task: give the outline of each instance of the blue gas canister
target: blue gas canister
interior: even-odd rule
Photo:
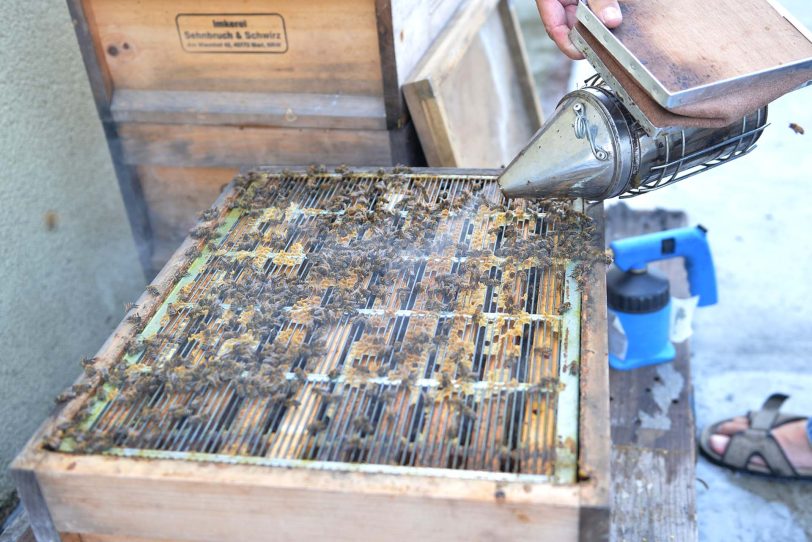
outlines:
[[[609,363],[615,369],[623,370],[670,361],[675,358],[675,349],[670,340],[671,314],[672,308],[669,281],[657,272],[648,269],[648,262],[680,257],[684,259],[692,296],[698,296],[698,306],[714,305],[717,301],[715,273],[705,228],[698,226],[694,228],[675,229],[614,241],[610,246],[614,255],[614,264],[607,275],[607,300],[609,312]]]

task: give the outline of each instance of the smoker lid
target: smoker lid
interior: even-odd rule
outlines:
[[[739,95],[735,100],[750,99],[749,88],[768,82],[771,89],[779,88],[778,96],[765,96],[767,102],[750,107],[755,109],[812,79],[812,33],[771,0],[750,0],[744,5],[737,0],[721,0],[709,3],[704,0],[625,0],[620,5],[623,16],[622,25],[610,31],[584,3],[579,3],[576,17],[642,88],[662,107],[683,114],[680,109],[691,108],[716,97],[728,103],[733,95]]]

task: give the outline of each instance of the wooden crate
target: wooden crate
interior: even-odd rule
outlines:
[[[273,199],[239,181],[226,190],[193,237],[188,238],[95,357],[90,377],[80,380],[80,393],[42,426],[11,467],[37,540],[131,541],[136,540],[296,540],[320,538],[335,540],[428,540],[531,539],[556,541],[608,539],[609,488],[608,367],[606,361],[606,316],[603,264],[597,260],[582,288],[576,290],[574,268],[563,255],[529,264],[538,268],[497,275],[498,295],[492,284],[477,282],[442,307],[428,307],[439,263],[454,264],[458,250],[489,268],[499,246],[509,222],[524,239],[558,239],[569,226],[557,220],[568,212],[526,209],[522,202],[503,209],[493,170],[417,170],[408,174],[357,170],[338,175],[293,173],[277,168],[264,170],[254,177],[256,183],[275,182]],[[413,326],[401,321],[404,344],[418,349],[419,367],[435,367],[422,378],[403,386],[406,373],[395,371],[376,378],[360,371],[368,343],[352,332],[335,331],[340,337],[356,336],[345,348],[325,335],[328,353],[316,353],[305,374],[289,372],[287,381],[300,381],[295,403],[266,391],[240,402],[215,398],[218,421],[209,417],[210,392],[170,391],[173,398],[125,403],[152,411],[132,415],[101,399],[115,388],[115,377],[102,386],[98,376],[119,366],[147,375],[161,369],[132,349],[132,340],[163,336],[185,317],[171,307],[205,294],[200,289],[216,283],[217,258],[232,258],[253,267],[227,276],[264,272],[300,279],[333,259],[318,261],[319,237],[285,237],[304,224],[341,210],[333,202],[359,212],[352,200],[382,189],[392,195],[380,200],[383,224],[409,224],[409,209],[424,209],[417,217],[440,216],[442,236],[428,237],[432,248],[417,274],[394,264],[392,292],[399,292],[399,279],[411,285],[412,295],[387,298],[405,300],[406,308],[363,301],[361,315],[415,319]],[[464,354],[457,363],[481,367],[480,385],[454,373],[432,405],[454,405],[459,424],[468,424],[468,438],[451,435],[443,424],[450,414],[438,408],[401,437],[378,439],[378,429],[366,429],[349,419],[338,406],[328,422],[368,433],[372,442],[393,444],[405,451],[390,462],[365,461],[353,455],[310,459],[290,440],[317,411],[312,387],[363,381],[365,386],[396,386],[389,400],[404,412],[430,411],[399,398],[401,393],[440,385],[442,344],[455,344]],[[478,339],[466,332],[459,336],[464,343],[424,342],[421,320],[432,316],[459,319],[464,328],[522,322],[530,328],[500,335],[493,356],[477,357]],[[523,419],[492,417],[482,408],[469,409],[453,399],[461,394],[492,393],[507,395],[520,388],[530,394],[545,393],[548,403],[520,403]],[[472,462],[473,470],[424,452],[430,434],[456,446],[479,446],[480,438],[505,443]],[[102,448],[79,450],[77,434],[55,443],[54,436],[74,417],[112,429],[117,420],[126,422]],[[154,433],[147,425],[162,410],[198,418],[178,423],[188,432]],[[270,414],[251,405],[266,394],[267,405],[285,403],[294,414],[268,429]],[[403,237],[362,229],[371,236],[357,247],[383,246],[411,238],[409,229]],[[194,451],[199,426],[219,433],[217,446]],[[595,246],[578,246],[602,252],[602,208],[592,207]],[[283,244],[283,253],[247,247],[244,238]],[[245,427],[264,427],[274,435],[255,441],[239,432]],[[201,397],[195,414],[176,412],[176,403]],[[533,418],[555,419],[553,429],[530,433]],[[353,242],[353,221],[334,234],[340,244]],[[355,449],[342,437],[338,451],[372,454],[367,447]],[[351,352],[351,364],[332,365],[338,352]],[[535,323],[548,322],[557,332],[532,333]],[[522,352],[520,361],[497,366],[497,359],[508,360],[512,351]],[[399,418],[383,416],[377,423],[398,427]],[[515,424],[521,447],[505,434]],[[160,344],[154,362],[169,363]],[[310,310],[296,302],[288,315]],[[287,350],[269,347],[270,356],[283,356]],[[416,207],[395,207],[410,196]],[[187,442],[175,451],[160,443]],[[446,244],[445,236],[461,236],[459,243]],[[348,182],[356,186],[330,200]],[[453,200],[465,197],[471,203],[454,207]],[[197,344],[183,354],[196,358]],[[130,439],[147,439],[148,447],[135,444]],[[344,329],[328,318],[329,330]],[[267,451],[247,453],[258,444]],[[521,304],[508,307],[515,294]],[[494,410],[511,408],[503,401]]]
[[[452,23],[457,26],[479,25],[475,15],[492,11],[497,0],[351,0],[308,2],[289,0],[250,0],[236,7],[221,0],[191,1],[68,0],[98,108],[103,122],[141,260],[149,277],[166,262],[195,220],[201,201],[210,201],[240,167],[258,164],[284,165],[306,163],[365,165],[425,164],[423,153],[400,89],[430,49],[437,36]],[[424,136],[423,148],[433,148],[437,142]],[[508,41],[519,32],[515,27],[507,35]],[[527,73],[522,54],[517,64]],[[496,135],[486,142],[498,146]],[[463,97],[453,105],[464,108]],[[462,160],[452,165],[473,165]]]
[[[163,265],[193,223],[199,208],[191,203],[212,198],[212,185],[227,183],[240,167],[262,164],[287,165],[310,163],[333,165],[424,165],[425,160],[400,89],[460,6],[494,6],[495,0],[328,0],[305,2],[293,0],[245,0],[237,4],[220,0],[67,0],[142,262],[149,277]],[[159,207],[150,203],[169,200]],[[456,24],[468,24],[458,17]]]

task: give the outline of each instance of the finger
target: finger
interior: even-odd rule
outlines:
[[[582,54],[574,47],[569,38],[569,31],[571,27],[568,23],[568,16],[564,4],[577,3],[577,0],[536,0],[546,32],[559,48],[563,52],[569,57],[576,60],[584,58]]]
[[[564,54],[573,60],[580,60],[585,58],[581,52],[574,46],[569,37],[569,29],[566,25],[547,30],[548,34],[550,37]]]
[[[604,24],[608,28],[616,28],[622,23],[622,14],[617,0],[589,0],[589,5],[592,10]]]

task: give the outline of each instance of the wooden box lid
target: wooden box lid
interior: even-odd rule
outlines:
[[[787,92],[812,79],[812,34],[771,0],[719,0],[712,2],[701,0],[620,0],[623,22],[617,29],[610,31],[584,3],[578,6],[577,17],[586,27],[658,104],[667,109],[673,109],[720,97],[736,89],[740,89],[769,80],[776,84],[789,80]]]

